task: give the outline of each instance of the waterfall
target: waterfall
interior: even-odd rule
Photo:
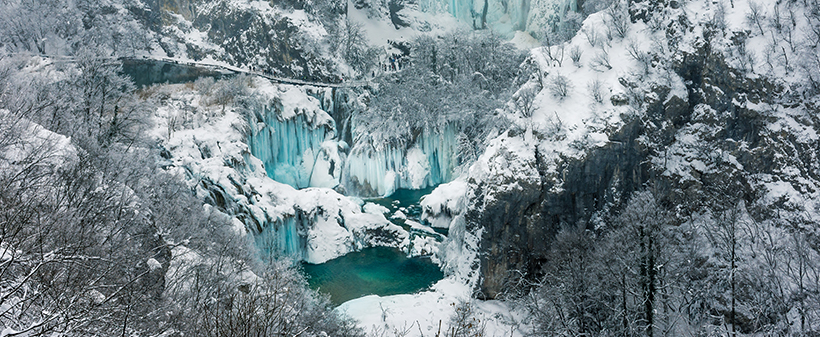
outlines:
[[[279,220],[268,223],[263,226],[261,232],[255,233],[254,238],[255,243],[262,251],[262,256],[266,257],[287,256],[300,260],[304,259],[305,248],[304,235],[300,235],[299,228],[302,225],[299,216],[288,216]]]
[[[525,31],[532,34],[538,34],[551,15],[563,16],[568,11],[578,11],[577,0],[420,0],[419,7],[422,11],[432,13],[440,13],[449,12],[452,16],[476,29],[489,28],[507,38],[512,38],[516,31]]]
[[[306,114],[297,114],[288,119],[282,119],[276,109],[265,108],[261,115],[256,118],[261,121],[251,131],[248,142],[252,154],[263,162],[268,176],[274,180],[297,188],[314,187],[334,187],[338,184],[341,171],[341,159],[338,152],[338,143],[332,140],[335,134],[332,119],[329,124],[322,124],[316,125]]]
[[[456,158],[456,127],[449,125],[439,132],[428,130],[421,134],[413,145],[408,148],[390,145],[379,148],[370,143],[365,144],[359,143],[355,145],[347,159],[344,176],[345,188],[350,193],[365,196],[386,196],[392,194],[398,188],[413,189],[420,189],[446,182],[453,180],[453,173],[457,165]]]

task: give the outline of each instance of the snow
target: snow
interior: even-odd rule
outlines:
[[[435,336],[441,323],[442,332],[449,326],[449,318],[454,314],[456,305],[463,301],[472,301],[476,317],[486,324],[485,330],[487,336],[508,336],[512,331],[512,336],[525,336],[529,326],[521,323],[525,314],[499,301],[489,301],[471,300],[472,290],[479,280],[478,272],[473,267],[478,259],[478,245],[483,231],[467,232],[464,225],[463,216],[457,216],[450,231],[450,235],[434,256],[434,260],[443,264],[446,277],[435,284],[428,290],[413,294],[386,296],[367,296],[345,302],[334,310],[356,319],[359,326],[371,334],[378,335],[382,331],[407,331],[407,336]],[[427,227],[414,222],[414,228],[418,226]]]
[[[467,201],[467,190],[469,185],[464,180],[458,180],[445,184],[441,184],[429,194],[423,197],[420,203],[422,210],[421,220],[425,223],[429,223],[432,227],[441,228],[449,228],[452,221],[456,216],[462,214],[466,211]]]
[[[401,210],[397,210],[391,217],[391,219],[407,219],[407,215],[402,211]]]
[[[384,214],[389,212],[389,208],[380,205],[368,202],[363,206],[363,210],[365,213],[372,214]]]
[[[362,25],[370,45],[384,48],[389,53],[400,53],[389,45],[387,41],[408,41],[421,34],[439,36],[449,31],[461,28],[469,28],[465,25],[460,23],[451,16],[433,11],[418,11],[409,4],[399,13],[403,20],[408,22],[411,26],[395,28],[387,15],[382,16],[371,13],[365,8],[357,9],[355,5],[348,1],[348,7],[347,18],[351,21]]]
[[[419,293],[389,296],[380,296],[372,295],[348,301],[339,306],[336,311],[346,314],[358,320],[361,327],[371,334],[375,334],[380,331],[406,330],[408,336],[434,336],[440,331],[445,331],[449,325],[449,319],[453,314],[456,305],[463,301],[470,301],[471,289],[465,285],[452,278],[445,278],[432,286],[430,291],[423,291]],[[476,316],[483,322],[487,324],[485,331],[487,336],[508,336],[511,330],[514,336],[525,336],[524,332],[515,323],[516,319],[520,314],[513,311],[505,303],[498,301],[483,301],[473,300]]]
[[[161,263],[156,260],[157,259],[151,258],[146,261],[146,263],[147,265],[151,271],[159,269],[163,268],[162,267]]]
[[[167,10],[165,13],[173,20],[163,26],[163,44],[174,52],[175,59],[186,62],[194,60],[192,58],[197,57],[199,63],[219,65],[229,67],[249,68],[250,66],[264,64],[264,57],[260,56],[247,61],[251,64],[231,64],[227,61],[233,59],[233,55],[228,55],[225,49],[211,41],[207,31],[200,31],[187,19],[196,20]],[[251,13],[269,27],[271,27],[285,19],[298,30],[299,34],[304,34],[305,38],[315,41],[322,41],[329,33],[319,21],[311,18],[304,10],[283,8],[268,1],[252,0],[231,0],[220,4],[228,6],[228,10],[242,12]],[[154,58],[167,58],[164,48],[155,43],[148,54]],[[209,12],[218,4],[214,2],[207,2],[197,5],[197,12]],[[189,45],[196,49],[196,52],[189,52]],[[201,57],[204,51],[206,56]]]
[[[530,50],[539,47],[541,43],[531,35],[529,33],[522,31],[516,31],[514,37],[509,41],[512,43],[518,48],[524,50]]]
[[[535,167],[535,153],[534,144],[528,144],[520,137],[510,137],[506,133],[492,140],[485,151],[469,169],[469,178],[472,184],[483,184],[491,186],[506,186],[511,182],[538,180],[540,176]]]
[[[407,220],[406,219],[405,224],[411,227],[411,229],[422,232],[423,233],[427,233],[433,235],[437,235],[437,234],[431,227],[422,225],[421,223],[411,220]]]
[[[0,331],[0,337],[2,337],[14,335],[17,335],[21,332],[8,327],[7,327]],[[4,308],[0,308],[1,309],[6,309]]]
[[[39,156],[35,162],[37,166],[58,168],[69,162],[77,161],[77,150],[71,143],[71,139],[62,135],[53,132],[27,119],[12,115],[8,110],[1,109],[0,114],[0,129],[9,130],[6,136],[9,140],[4,145],[0,154],[0,170],[10,170],[31,161],[31,156]]]
[[[453,175],[454,139],[447,131],[439,135],[423,134],[416,143],[402,149],[380,144],[354,144],[347,159],[339,150],[345,145],[331,141],[334,124],[316,94],[299,87],[264,85],[258,90],[273,99],[261,122],[247,127],[261,137],[251,142],[252,155],[231,156],[245,164],[227,168],[216,162],[226,159],[226,154],[248,152],[240,146],[212,141],[205,133],[236,135],[227,128],[242,120],[229,111],[224,118],[235,122],[212,122],[191,136],[179,131],[167,143],[177,146],[173,152],[177,161],[192,172],[192,177],[209,177],[227,190],[236,202],[246,203],[256,219],[266,219],[263,230],[272,242],[265,246],[287,252],[298,252],[305,261],[319,263],[369,245],[393,244],[366,233],[375,230],[391,231],[412,254],[435,252],[448,276],[427,292],[383,297],[369,296],[349,301],[338,308],[361,321],[361,326],[370,329],[412,327],[410,334],[436,335],[439,320],[446,321],[453,311],[453,304],[468,298],[478,276],[474,268],[481,231],[467,232],[464,215],[471,184],[515,191],[529,183],[542,184],[541,178],[553,179],[552,192],[561,189],[560,163],[570,159],[582,159],[590,149],[610,144],[609,133],[624,124],[623,118],[642,113],[640,107],[613,104],[609,97],[628,94],[632,87],[647,93],[650,84],[668,85],[670,92],[666,97],[647,95],[647,99],[659,99],[666,103],[675,97],[686,101],[688,94],[682,79],[662,66],[643,74],[639,62],[629,56],[628,48],[633,44],[645,52],[656,48],[652,43],[666,32],[652,32],[644,23],[631,24],[626,38],[591,44],[582,32],[564,44],[563,62],[548,59],[546,50],[558,51],[559,46],[543,47],[529,34],[539,30],[549,15],[562,12],[559,0],[532,1],[531,12],[515,10],[499,16],[497,1],[491,1],[489,25],[522,48],[531,48],[531,59],[540,71],[521,90],[537,88],[532,117],[523,117],[508,109],[514,124],[511,130],[489,141],[486,151],[460,180]],[[411,22],[411,27],[396,29],[387,18],[349,4],[349,19],[363,24],[370,43],[388,49],[387,40],[402,41],[425,32],[434,35],[456,26],[450,18],[435,14],[448,12],[470,27],[474,1],[449,1],[431,0],[419,2],[419,11],[410,5],[399,14]],[[298,189],[272,181],[268,176],[296,187],[334,187],[341,184],[348,192],[372,192],[384,196],[400,188],[421,188],[443,183],[420,202],[423,208],[422,221],[435,227],[450,228],[450,237],[441,245],[430,244],[430,237],[414,236],[386,220],[384,207],[343,196],[326,188]],[[718,130],[707,120],[722,118],[702,105],[693,117],[697,120],[678,131],[664,156],[651,157],[653,166],[666,168],[662,174],[686,181],[695,181],[699,173],[712,172],[716,167],[702,158],[702,139],[713,137]],[[759,174],[757,184],[766,188],[763,203],[774,203],[786,199],[796,204],[807,201],[804,191],[813,187],[801,181],[786,181]],[[817,142],[818,135],[798,109],[777,111],[777,121],[765,126],[767,131],[795,134],[800,142]],[[715,1],[690,1],[674,12],[694,19],[694,32],[684,34],[680,50],[694,52],[702,23],[713,19],[717,6]],[[502,302],[475,302],[478,309],[492,325],[490,334],[505,334],[511,329],[498,321],[516,321]],[[737,0],[734,8],[725,8],[729,30],[742,30],[749,3]],[[605,40],[605,14],[596,12],[584,21],[583,30],[596,32]],[[551,80],[559,75],[569,78],[568,97],[556,97],[549,89]],[[713,158],[743,170],[733,153],[716,150]],[[312,25],[303,10],[286,13],[291,20],[307,26]],[[760,56],[766,43],[765,37],[752,36],[749,45]],[[596,80],[602,85],[602,102],[593,101],[589,87]],[[200,167],[195,162],[205,149],[216,159]],[[405,223],[416,231],[433,234],[429,227],[408,219]],[[595,57],[608,53],[611,68],[593,64]],[[234,188],[231,179],[244,174],[243,192]],[[577,65],[567,56],[573,47],[582,53]],[[534,153],[538,152],[544,162],[546,172],[538,172]],[[786,70],[776,66],[768,71],[792,80]],[[729,51],[728,41],[715,41],[716,51]],[[799,169],[783,168],[784,175],[800,176]],[[735,104],[757,109],[757,103],[737,101]],[[405,220],[406,215],[398,210],[391,217]],[[754,68],[762,70],[764,61],[759,57]],[[262,155],[280,148],[282,155]],[[261,8],[269,5],[258,1],[251,3]],[[512,8],[520,8],[520,2],[511,2]],[[649,145],[648,138],[638,140]]]

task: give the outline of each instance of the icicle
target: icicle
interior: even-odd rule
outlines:
[[[265,224],[261,233],[257,233],[254,237],[256,245],[262,251],[263,255],[270,258],[282,256],[289,256],[300,260],[304,258],[304,248],[298,230],[299,221],[298,217],[290,216],[274,222]]]
[[[345,176],[345,186],[348,193],[364,196],[387,196],[399,188],[414,189],[421,189],[453,180],[453,172],[456,167],[455,155],[456,147],[456,127],[448,126],[439,132],[427,131],[418,137],[416,144],[408,148],[398,148],[392,145],[381,149],[375,149],[369,144],[357,144],[347,158]]]
[[[257,129],[254,129],[249,137],[249,142],[251,153],[263,162],[268,176],[277,181],[299,188],[310,187],[312,181],[320,181],[324,185],[332,185],[323,187],[331,187],[336,186],[330,178],[316,179],[313,174],[328,175],[327,165],[323,164],[321,172],[315,172],[318,163],[323,161],[335,160],[333,153],[329,154],[327,150],[334,147],[323,143],[334,135],[333,130],[325,126],[313,127],[305,115],[299,114],[292,118],[280,121],[274,109],[265,109],[264,120]]]

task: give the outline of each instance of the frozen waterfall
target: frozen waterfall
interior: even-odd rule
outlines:
[[[249,137],[249,146],[252,154],[263,161],[268,176],[275,180],[292,186],[296,188],[315,187],[334,187],[339,184],[341,161],[339,157],[337,142],[332,141],[335,131],[332,124],[326,124],[314,125],[305,114],[298,114],[288,119],[281,120],[275,109],[266,108],[260,122],[252,131]]]
[[[350,193],[365,196],[386,196],[392,194],[398,188],[415,189],[420,189],[450,181],[453,177],[453,172],[457,165],[456,158],[456,127],[448,126],[438,132],[428,130],[420,135],[412,146],[408,148],[392,146],[387,146],[380,148],[371,144],[357,143],[347,158],[345,176],[345,188]]]
[[[302,224],[298,216],[289,216],[274,222],[269,223],[263,227],[261,231],[254,236],[256,246],[261,248],[263,256],[267,257],[284,256],[292,257],[298,260],[304,259],[305,248],[306,244],[303,243],[305,235],[300,235],[298,227]]]
[[[556,15],[563,16],[568,10],[577,11],[577,0],[420,0],[419,5],[422,11],[434,13],[448,12],[460,21],[470,24],[474,29],[490,28],[508,38],[512,37],[516,31],[525,31],[531,33],[539,33],[546,22]]]
[[[347,157],[342,152],[347,146],[345,142],[333,139],[336,134],[334,121],[322,110],[315,111],[313,119],[309,113],[294,113],[284,118],[277,105],[257,112],[255,125],[251,130],[248,140],[251,153],[263,162],[268,176],[274,180],[297,188],[316,187],[334,188],[342,184],[348,193],[361,196],[385,196],[400,188],[419,189],[451,181],[457,164],[455,157],[457,128],[451,125],[437,131],[429,130],[422,133],[411,146],[377,146],[367,143],[356,143]],[[320,118],[321,123],[315,122],[315,114],[322,114],[328,118]]]

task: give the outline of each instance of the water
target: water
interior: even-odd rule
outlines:
[[[366,199],[365,201],[381,205],[389,209],[390,213],[386,215],[388,218],[398,210],[401,210],[407,217],[407,218],[415,221],[419,221],[421,214],[421,208],[419,204],[421,197],[430,193],[434,190],[435,186],[434,186],[423,189],[414,190],[408,189],[398,189],[388,197],[380,198]],[[404,226],[404,224],[402,220],[398,225]]]
[[[316,289],[331,296],[331,301],[335,306],[349,300],[372,294],[383,296],[412,293],[428,288],[437,281],[444,278],[440,268],[427,257],[407,258],[406,254],[394,248],[376,247],[348,254],[321,264],[302,264],[311,288]],[[399,209],[410,219],[419,221],[421,210],[419,199],[432,191],[434,187],[424,189],[416,190],[400,189],[388,197],[369,199],[365,201],[381,205],[389,209],[388,218]],[[431,234],[410,229],[403,219],[389,219],[394,223],[403,227],[411,232],[411,238],[417,235],[429,235]]]
[[[422,223],[421,218],[422,209],[419,203],[420,198],[430,193],[438,186],[432,186],[427,188],[418,190],[404,189],[399,189],[388,197],[380,198],[367,199],[366,202],[371,202],[388,208],[390,211],[386,216],[395,224],[401,226],[407,230],[411,230],[409,226],[405,225],[404,219],[390,218],[398,209],[406,215],[407,219]],[[431,228],[436,232],[445,236],[448,234],[448,230],[440,228]]]
[[[353,252],[322,264],[303,264],[304,270],[307,275],[310,287],[330,295],[332,304],[337,305],[349,300],[372,294],[383,296],[413,293],[428,288],[437,281],[443,278],[443,272],[426,257],[412,258],[407,258],[405,254],[394,248],[375,247],[364,249],[359,252]]]

